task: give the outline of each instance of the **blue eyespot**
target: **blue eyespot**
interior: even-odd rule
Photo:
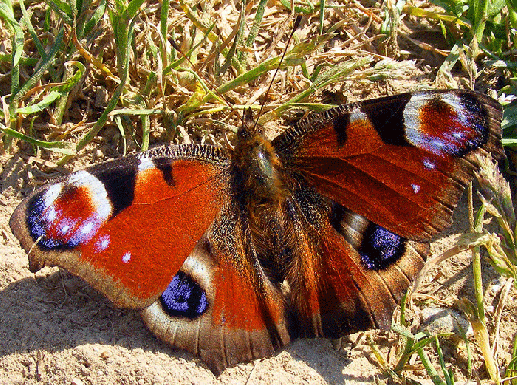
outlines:
[[[370,223],[365,232],[359,251],[362,261],[368,270],[381,270],[388,267],[402,257],[406,249],[406,239],[399,236],[382,227],[372,223]]]
[[[49,223],[54,220],[57,213],[53,212],[54,208],[52,207],[47,207],[43,198],[44,192],[41,192],[33,197],[28,204],[27,219],[27,225],[31,236],[40,248],[50,250],[67,250],[72,249],[78,246],[81,241],[75,237],[71,237],[66,234],[67,230],[74,226],[72,222],[68,224],[63,222],[61,225],[62,237],[51,237],[48,235]]]
[[[180,317],[192,319],[199,317],[207,310],[209,304],[204,290],[188,275],[181,271],[179,271],[174,277],[168,287],[161,295],[160,300],[163,308],[166,313],[173,317]]]

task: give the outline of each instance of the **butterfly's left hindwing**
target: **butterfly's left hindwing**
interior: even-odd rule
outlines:
[[[288,298],[297,320],[293,328],[297,330],[296,334],[300,336],[337,338],[346,334],[375,327],[386,329],[391,325],[392,312],[413,278],[422,267],[428,250],[427,244],[410,241],[391,232],[346,209],[340,205],[322,196],[302,181],[293,189],[294,193],[286,203],[293,229],[290,247],[293,252],[285,275],[290,288]]]
[[[203,146],[174,146],[110,162],[77,172],[57,183],[46,186],[25,199],[12,216],[10,224],[22,245],[28,251],[31,270],[35,271],[46,265],[58,265],[83,278],[117,305],[123,307],[145,307],[160,295],[223,206],[226,200],[227,162],[214,148]]]

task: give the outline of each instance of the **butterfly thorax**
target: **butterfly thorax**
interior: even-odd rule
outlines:
[[[281,202],[284,196],[284,188],[282,180],[282,169],[280,160],[275,151],[270,141],[258,130],[253,130],[245,125],[237,132],[237,141],[233,152],[232,161],[234,179],[233,184],[235,194],[241,197],[243,203],[247,205],[274,205]]]

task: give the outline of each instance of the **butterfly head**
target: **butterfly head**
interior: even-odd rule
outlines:
[[[260,200],[264,199],[271,200],[277,200],[283,190],[282,185],[281,172],[282,168],[280,160],[276,153],[270,140],[265,136],[263,127],[255,123],[250,109],[245,111],[242,127],[238,130],[232,161],[235,171],[234,175],[237,175],[236,182],[236,188],[246,191],[252,191],[254,196]]]

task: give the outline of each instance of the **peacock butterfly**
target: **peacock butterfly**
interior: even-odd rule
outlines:
[[[477,153],[501,154],[501,106],[490,98],[472,91],[421,91],[344,105],[303,119],[270,142],[259,129],[246,124],[238,131],[233,149],[197,144],[163,147],[91,167],[36,190],[19,205],[10,219],[10,226],[28,255],[31,272],[48,265],[58,265],[81,277],[120,307],[141,309],[146,324],[161,340],[199,356],[216,374],[231,365],[269,355],[297,337],[338,337],[358,330],[389,327],[394,307],[423,264],[428,251],[428,242],[451,222],[452,212],[464,188],[479,166]]]

